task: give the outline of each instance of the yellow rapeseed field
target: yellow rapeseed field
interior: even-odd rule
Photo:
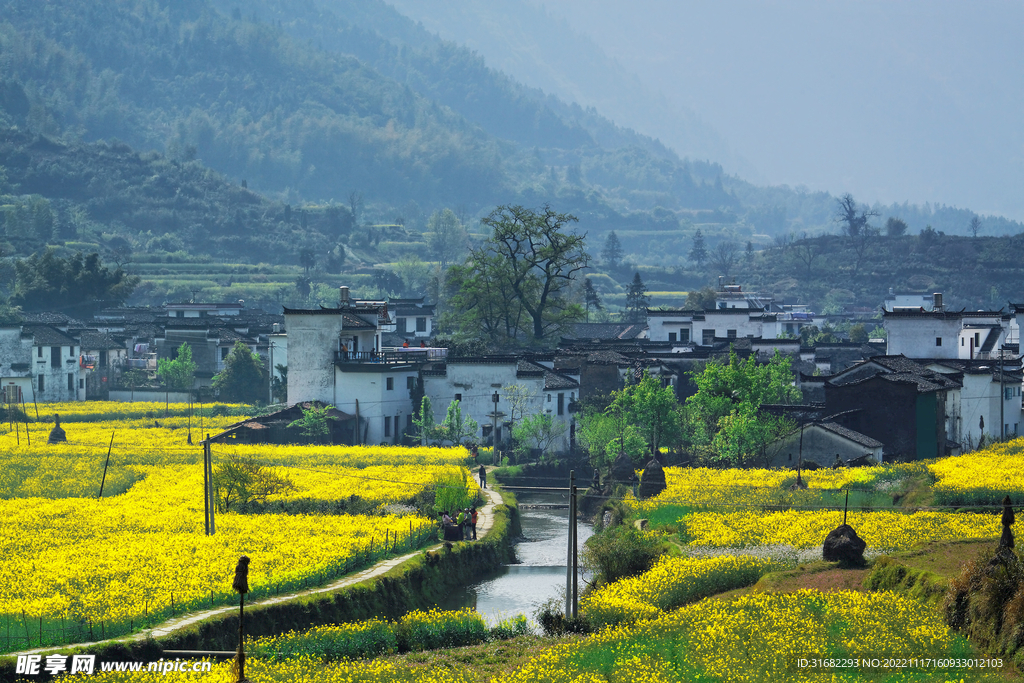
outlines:
[[[1004,496],[1009,495],[1016,505],[1024,504],[1024,437],[1002,443],[998,443],[979,451],[929,462],[927,466],[937,479],[933,487],[938,503],[958,505],[1000,505]]]
[[[189,446],[181,406],[171,406],[172,417],[149,418],[139,404],[113,404],[116,420],[96,420],[100,404],[45,406],[72,415],[75,407],[83,421],[66,421],[67,443],[47,445],[48,424],[34,424],[29,447],[24,428],[0,437],[0,548],[0,617],[8,620],[44,619],[46,631],[53,632],[55,620],[64,620],[58,630],[92,624],[96,636],[173,613],[232,601],[230,583],[235,562],[241,553],[252,557],[250,584],[256,597],[326,581],[383,553],[384,541],[398,553],[408,544],[415,545],[434,533],[433,521],[419,516],[372,515],[218,514],[216,536],[204,535],[201,445]],[[235,455],[249,458],[290,479],[296,488],[278,499],[348,500],[355,496],[375,504],[409,500],[440,476],[462,466],[469,454],[465,449],[321,446],[213,445],[214,467]],[[204,418],[211,433],[242,418],[236,415]],[[112,431],[115,435],[101,501],[97,499]],[[478,488],[472,477],[465,478],[469,494]]]
[[[721,592],[755,583],[764,574],[779,568],[773,560],[748,556],[719,556],[710,558],[664,557],[650,570],[638,576],[622,579],[588,594],[581,600],[581,610],[592,623],[606,625],[656,618],[665,610]]]
[[[624,681],[682,681],[705,680],[742,683],[757,681],[817,682],[837,680],[863,680],[856,670],[839,672],[834,676],[798,667],[798,660],[820,657],[885,657],[970,656],[970,646],[941,623],[928,606],[895,593],[822,592],[803,590],[789,594],[759,593],[740,597],[732,601],[706,600],[653,619],[611,628],[590,638],[549,649],[501,681],[508,683],[564,683]],[[933,669],[902,673],[893,671],[886,681],[919,681],[950,680],[951,675]],[[998,674],[956,669],[955,680],[998,680]]]
[[[681,535],[691,546],[744,547],[766,545],[789,545],[795,548],[809,548],[821,545],[828,533],[843,522],[843,511],[790,511],[779,512],[742,511],[738,512],[696,512],[685,517],[679,522]],[[866,542],[869,550],[889,551],[906,550],[926,542],[975,538],[996,538],[1001,532],[999,515],[984,514],[932,512],[903,513],[888,511],[871,512],[850,512],[848,522]]]
[[[827,490],[834,492],[846,487],[869,488],[881,480],[892,480],[923,470],[922,464],[904,464],[855,468],[821,469],[802,472],[802,479],[808,486],[808,491],[793,493],[788,487],[796,481],[796,472],[791,470],[765,469],[722,469],[665,467],[667,489],[659,495],[646,501],[632,501],[633,508],[640,514],[647,514],[660,507],[672,505],[694,508],[749,507],[775,503],[780,495],[785,495],[790,503],[813,504],[821,501],[821,493]]]
[[[370,550],[371,539],[379,554],[385,538],[406,542],[409,534],[428,533],[433,527],[432,521],[419,517],[328,515],[219,515],[216,536],[203,535],[202,474],[200,468],[153,467],[146,478],[123,495],[103,500],[76,498],[53,500],[34,498],[0,501],[0,515],[6,520],[0,532],[0,575],[7,577],[0,585],[0,613],[82,621],[136,622],[155,612],[188,607],[197,608],[228,599],[234,563],[242,553],[251,556],[250,584],[256,596],[319,582],[344,571],[356,558]]]

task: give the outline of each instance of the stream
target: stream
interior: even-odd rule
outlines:
[[[569,496],[558,493],[517,492],[523,537],[516,542],[515,551],[519,563],[506,565],[481,576],[478,581],[453,592],[438,606],[445,609],[472,608],[483,616],[491,626],[503,618],[523,614],[533,621],[536,608],[551,597],[563,595],[566,583],[568,508],[560,509],[531,508],[535,505],[567,505]],[[584,541],[593,534],[592,525],[581,520],[577,525],[577,551],[582,555]],[[581,574],[578,585],[581,594],[585,585]]]

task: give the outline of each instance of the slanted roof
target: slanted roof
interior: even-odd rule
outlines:
[[[107,333],[103,333],[96,331],[83,331],[81,334],[81,346],[83,350],[96,350],[125,349],[124,343],[120,342]]]
[[[545,383],[544,390],[554,390],[579,389],[579,382],[561,373],[550,371],[544,373]]]
[[[842,426],[833,422],[816,423],[817,426],[841,437],[854,442],[866,448],[874,449],[883,447],[882,443],[868,436]]]
[[[22,326],[23,334],[33,338],[33,344],[39,346],[74,346],[79,345],[79,341],[50,325],[34,324],[30,324]]]
[[[633,323],[577,323],[571,326],[571,335],[565,339],[636,339],[641,337],[647,328],[645,324]]]
[[[29,312],[22,315],[24,322],[31,324],[44,324],[62,327],[76,327],[80,328],[89,327],[86,323],[63,313],[55,312]]]

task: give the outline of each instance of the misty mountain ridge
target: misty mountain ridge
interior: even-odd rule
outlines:
[[[829,194],[753,185],[728,174],[716,163],[683,159],[656,140],[613,124],[598,113],[520,84],[488,66],[478,54],[437,37],[382,2],[257,0],[242,8],[222,0],[173,2],[125,0],[114,7],[100,1],[39,3],[6,0],[0,26],[0,122],[73,142],[117,138],[137,150],[162,149],[171,160],[205,165],[272,197],[291,203],[343,203],[352,191],[364,194],[368,219],[389,222],[396,218],[416,229],[435,207],[459,206],[476,215],[499,203],[545,204],[579,215],[586,231],[667,231],[685,241],[699,228],[712,239],[754,240],[759,246],[785,230],[813,233],[831,229],[835,202]],[[948,233],[964,232],[972,212],[945,208],[894,206],[885,210],[903,216],[913,231],[930,225]],[[987,235],[1021,231],[1020,224],[986,216]],[[651,256],[663,263],[684,258],[661,250]],[[9,168],[9,182],[21,186],[16,168]]]

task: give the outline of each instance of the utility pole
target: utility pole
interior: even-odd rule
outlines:
[[[571,493],[575,488],[575,470],[569,470],[569,517],[568,550],[565,557],[565,618],[572,618],[575,601],[572,594],[572,582],[575,576],[574,572],[575,564],[575,500]]]
[[[497,431],[498,409],[498,404],[500,397],[497,391],[495,391],[492,396],[493,409],[492,414],[492,463],[500,463],[497,458],[498,450],[498,435]]]
[[[574,616],[578,616],[578,563],[577,540],[577,488],[574,482],[571,486],[570,517],[570,528],[572,543],[572,571],[573,575],[572,584],[572,608]]]
[[[215,512],[216,502],[214,492],[214,486],[212,468],[212,458],[211,443],[208,433],[204,442],[204,465],[205,471],[204,478],[206,482],[206,505],[208,512],[208,535],[215,535]]]
[[[203,481],[204,497],[204,513],[205,535],[210,536],[210,511],[209,480],[209,468],[207,467],[208,449],[208,445],[205,439],[202,443],[203,447],[203,461],[204,477]]]
[[[1004,367],[1004,348],[1001,346],[999,354],[1000,401],[1000,422],[1001,440],[1005,439],[1006,435],[1004,410],[1005,406]]]

